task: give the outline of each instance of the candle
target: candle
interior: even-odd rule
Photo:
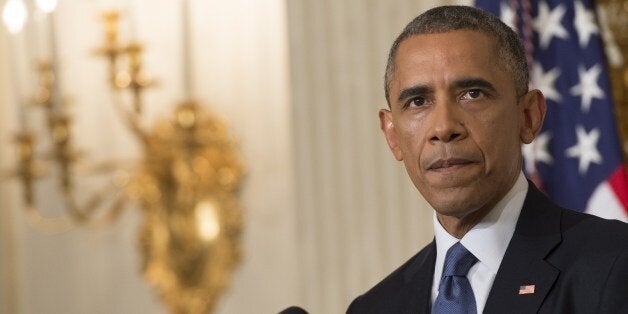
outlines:
[[[57,0],[36,0],[36,4],[38,9],[36,19],[36,39],[38,51],[38,59],[42,58],[51,57],[46,55],[51,52],[50,32],[50,28],[49,15],[56,9],[57,5]]]
[[[36,4],[40,12],[42,12],[44,16],[43,18],[47,23],[48,32],[47,37],[44,34],[45,41],[47,41],[49,46],[48,52],[52,70],[54,75],[53,87],[51,92],[52,98],[52,111],[59,111],[61,106],[59,65],[57,53],[56,40],[55,20],[54,19],[57,6],[57,0],[36,0]]]
[[[127,7],[128,7],[127,12],[129,22],[130,36],[132,37],[130,37],[132,41],[136,41],[138,37],[138,5],[136,0],[130,0]]]
[[[47,42],[46,25],[45,25],[47,14],[46,14],[40,10],[35,10],[33,18],[32,33],[33,46],[35,50],[33,55],[37,61],[42,61],[46,57],[45,54],[47,50]]]
[[[13,86],[14,95],[15,101],[18,106],[18,113],[20,128],[22,131],[28,129],[27,110],[24,98],[22,86],[23,77],[22,72],[19,68],[19,62],[22,50],[20,45],[21,43],[19,33],[14,33],[12,36],[10,45],[12,49],[12,54],[11,71]]]
[[[190,25],[189,8],[189,2],[186,0],[181,0],[181,13],[182,45],[182,82],[183,86],[184,98],[188,100],[193,97],[192,86],[191,61]]]
[[[54,76],[52,96],[52,109],[54,112],[58,112],[62,109],[61,98],[61,90],[58,52],[57,49],[56,27],[55,20],[56,13],[53,6],[53,9],[49,12],[47,12],[48,30],[49,52],[52,69]]]
[[[10,62],[14,94],[15,99],[18,106],[18,116],[21,130],[23,131],[27,129],[27,114],[23,97],[22,82],[23,78],[21,69],[19,69],[20,57],[23,56],[21,46],[22,42],[19,40],[22,38],[21,33],[27,19],[27,10],[22,0],[10,0],[6,2],[2,15],[3,21],[8,30],[12,35],[10,45],[12,49],[12,62]]]
[[[39,58],[40,45],[39,45],[37,36],[38,30],[38,21],[40,18],[36,12],[33,12],[33,15],[29,22],[26,25],[25,31],[26,45],[26,49],[28,53],[29,64],[30,62],[29,70],[33,69],[30,66],[34,66],[34,60],[38,60]]]

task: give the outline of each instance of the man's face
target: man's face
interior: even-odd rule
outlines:
[[[481,209],[490,210],[513,185],[521,169],[520,145],[522,141],[529,143],[534,137],[536,131],[530,122],[529,109],[516,95],[513,77],[499,62],[496,44],[484,33],[468,30],[458,30],[439,34],[415,35],[402,42],[397,51],[395,67],[389,90],[391,110],[381,110],[380,115],[381,126],[391,149],[396,158],[403,161],[411,179],[420,192],[440,215],[462,218]]]

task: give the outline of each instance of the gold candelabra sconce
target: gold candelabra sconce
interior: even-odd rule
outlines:
[[[90,173],[109,176],[109,180],[102,189],[95,191],[81,202],[77,199],[77,179],[83,176],[78,166],[85,163],[85,157],[72,141],[72,120],[63,101],[54,63],[47,61],[40,62],[38,68],[38,89],[33,102],[45,112],[45,130],[50,139],[52,150],[42,153],[38,152],[37,138],[32,131],[24,130],[17,136],[18,166],[12,176],[21,182],[24,203],[29,221],[35,228],[46,233],[63,232],[80,225],[101,225],[113,221],[125,207],[132,203],[139,205],[143,218],[139,238],[143,274],[172,313],[209,313],[228,285],[231,275],[241,256],[240,239],[243,223],[242,211],[237,197],[244,173],[244,168],[234,141],[225,123],[191,98],[176,105],[171,117],[158,121],[151,128],[145,128],[142,122],[143,106],[143,95],[155,82],[144,70],[142,62],[143,46],[138,42],[122,43],[119,38],[120,15],[116,10],[103,13],[104,30],[104,42],[94,53],[108,61],[108,85],[113,95],[112,102],[120,116],[141,147],[142,157],[136,168],[126,172],[119,162],[106,162],[89,167]],[[41,179],[48,176],[51,168],[56,168],[58,190],[67,213],[59,217],[47,217],[39,212],[48,205],[38,203],[36,186]]]

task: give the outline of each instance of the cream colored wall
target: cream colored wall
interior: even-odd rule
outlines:
[[[306,1],[302,0],[192,0],[194,75],[198,98],[227,119],[239,140],[248,171],[242,199],[246,212],[243,260],[216,312],[221,313],[274,313],[295,303],[314,313],[342,313],[352,298],[370,287],[432,239],[430,210],[406,177],[403,167],[392,158],[378,129],[377,110],[384,106],[381,78],[388,47],[406,22],[425,9],[443,1],[389,0]],[[57,236],[45,236],[28,227],[20,206],[18,184],[4,180],[0,185],[0,284],[0,313],[166,313],[141,277],[136,242],[137,227],[143,217],[132,207],[114,225],[100,229],[79,229]],[[109,4],[135,3],[137,33],[147,44],[146,66],[160,81],[160,86],[146,98],[149,119],[164,116],[183,95],[180,83],[179,4],[171,0],[61,0],[58,26],[65,93],[71,95],[78,131],[74,134],[79,145],[89,151],[91,159],[137,158],[137,149],[111,109],[103,82],[105,75],[104,62],[88,55],[91,48],[98,44],[101,35],[96,12]],[[6,70],[0,70],[0,170],[14,168],[11,133],[17,128],[10,77]],[[11,61],[8,50],[9,35],[0,32],[0,69],[6,69]],[[42,198],[48,205],[55,202],[50,184],[43,186]],[[62,210],[54,205],[45,208],[48,215]],[[85,192],[91,187],[86,181]]]

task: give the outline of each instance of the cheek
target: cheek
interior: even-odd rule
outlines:
[[[425,142],[424,138],[425,130],[421,129],[423,124],[416,120],[411,120],[409,119],[405,121],[400,121],[401,123],[397,125],[398,136],[400,141],[400,146],[404,154],[404,159],[410,159],[406,162],[416,162],[421,153]]]
[[[478,144],[482,149],[486,164],[487,170],[506,167],[510,165],[516,164],[517,157],[520,153],[520,143],[518,126],[514,123],[504,123],[504,121],[513,121],[510,116],[492,121],[486,121],[483,125],[488,127],[482,129],[481,134],[477,134]]]

